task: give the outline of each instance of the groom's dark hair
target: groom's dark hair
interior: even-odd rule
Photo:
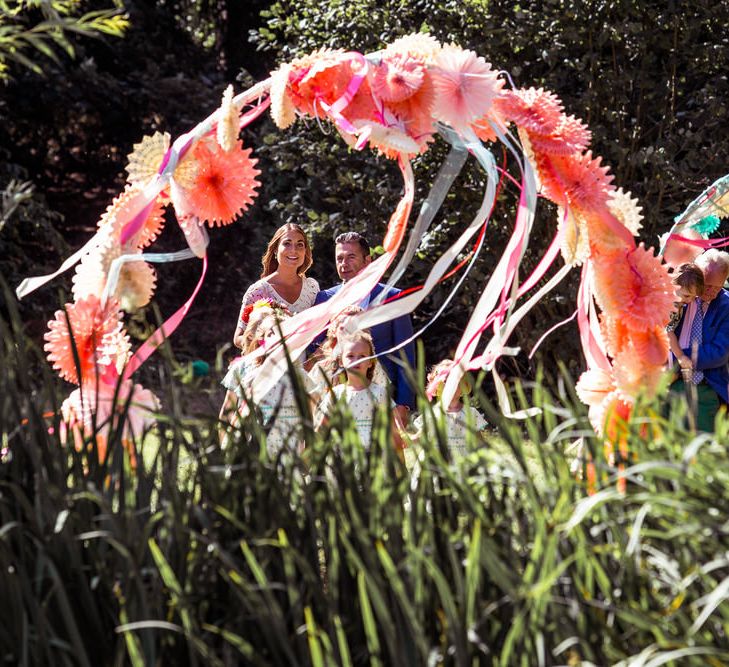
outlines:
[[[366,238],[357,232],[346,232],[338,235],[335,239],[335,245],[345,243],[355,243],[359,244],[365,256],[366,257],[370,255],[370,246]]]

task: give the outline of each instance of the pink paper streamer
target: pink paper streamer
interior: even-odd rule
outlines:
[[[203,259],[201,276],[190,298],[141,345],[134,354],[127,365],[124,371],[124,380],[129,379],[136,370],[142,365],[164,340],[168,338],[176,329],[184,318],[191,307],[204,281],[208,265],[207,255]]]

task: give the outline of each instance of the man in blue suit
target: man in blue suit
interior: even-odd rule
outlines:
[[[414,391],[407,379],[406,372],[402,365],[403,361],[414,369],[415,357],[414,344],[410,342],[391,355],[378,357],[394,388],[394,400],[396,404],[396,410],[403,423],[407,423],[407,412],[415,407]],[[343,284],[361,272],[371,261],[369,244],[363,236],[356,232],[348,232],[339,235],[335,240],[335,254],[336,270]],[[392,348],[411,337],[413,333],[412,323],[409,315],[403,315],[393,320],[376,325],[370,329],[377,354]],[[359,305],[365,309],[386,289],[385,300],[399,294],[400,290],[389,288],[379,282],[367,298]],[[341,284],[319,292],[314,304],[323,303],[335,295],[341,287]]]
[[[693,372],[685,375],[686,380],[677,380],[671,388],[683,390],[685,381],[695,384],[697,392],[697,427],[704,431],[713,431],[715,418],[721,406],[729,402],[729,294],[723,287],[729,275],[729,253],[710,248],[694,261],[704,273],[704,293],[697,301],[697,307],[691,310],[691,318],[688,307],[676,331],[685,357],[693,361]],[[696,338],[700,329],[700,341]],[[700,320],[694,325],[697,316]]]

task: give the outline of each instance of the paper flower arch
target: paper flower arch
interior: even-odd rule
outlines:
[[[80,261],[74,281],[74,302],[56,316],[46,337],[49,358],[62,376],[71,382],[128,386],[131,375],[183,318],[197,292],[130,358],[119,307],[135,308],[150,300],[156,283],[150,263],[201,257],[205,276],[208,239],[205,228],[232,223],[253,202],[258,184],[256,162],[238,140],[239,131],[269,107],[275,124],[284,130],[303,115],[331,122],[347,143],[359,150],[368,146],[399,164],[405,190],[389,221],[383,244],[386,252],[342,288],[333,299],[286,320],[281,327],[291,355],[299,355],[332,318],[367,295],[395,260],[407,230],[415,192],[411,160],[439,135],[452,146],[446,166],[436,180],[391,277],[393,283],[400,279],[468,154],[474,156],[488,176],[483,205],[458,239],[435,264],[422,289],[393,302],[379,304],[356,316],[360,327],[369,327],[415,309],[489,219],[500,177],[494,158],[483,142],[502,142],[517,161],[521,174],[518,208],[512,235],[465,328],[445,383],[444,401],[452,396],[465,369],[492,370],[504,411],[510,413],[503,384],[493,368],[499,357],[517,352],[506,344],[513,329],[540,298],[554,287],[573,266],[583,265],[577,317],[587,368],[578,385],[579,396],[590,405],[596,430],[609,433],[604,420],[612,414],[626,415],[640,390],[653,391],[666,359],[667,345],[665,330],[673,300],[672,284],[660,258],[633,240],[643,218],[636,200],[613,184],[607,168],[588,149],[591,133],[581,121],[566,113],[558,96],[540,88],[513,89],[480,55],[453,44],[441,45],[429,34],[414,34],[397,40],[381,51],[366,56],[354,51],[321,50],[281,65],[269,78],[235,97],[229,87],[217,112],[173,142],[166,133],[145,137],[129,156],[127,188],[101,217],[98,233],[53,275],[27,279],[17,290],[21,297]],[[530,237],[538,193],[560,207],[555,236],[540,264],[529,277],[519,276],[519,267]],[[155,254],[146,251],[163,226],[162,209],[171,205],[190,248],[177,253]],[[254,386],[254,397],[264,394],[287,366],[281,347],[266,358]],[[78,377],[69,356],[72,334],[81,358],[82,377]],[[560,253],[565,264],[538,290],[537,286]],[[86,424],[88,411],[108,409],[83,403],[79,420]],[[153,401],[146,395],[139,408],[148,410]],[[489,339],[478,355],[477,350],[488,330]],[[76,396],[67,407],[81,403]]]

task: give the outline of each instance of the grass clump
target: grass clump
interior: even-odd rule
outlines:
[[[629,428],[629,458],[611,468],[565,378],[550,392],[543,381],[514,393],[515,401],[542,407],[541,414],[521,423],[504,420],[483,393],[473,395],[495,429],[484,438],[474,436],[468,456],[449,462],[442,424],[428,418],[415,454],[417,475],[407,467],[393,450],[385,412],[380,416],[370,452],[362,453],[349,415],[334,414],[326,430],[306,432],[307,456],[267,456],[264,431],[250,420],[234,433],[228,448],[219,448],[215,416],[186,416],[186,391],[169,368],[161,371],[163,406],[154,440],[137,444],[142,453],[134,470],[117,434],[110,432],[107,458],[100,460],[92,441],[81,452],[60,443],[58,414],[58,386],[13,317],[0,321],[0,421],[3,455],[0,471],[0,664],[131,665],[390,665],[729,664],[729,438],[724,420],[714,434],[698,435],[684,429],[678,416],[664,419],[645,405]],[[581,435],[596,471],[594,493],[589,494],[571,445]],[[626,479],[626,493],[618,491],[617,478]]]

